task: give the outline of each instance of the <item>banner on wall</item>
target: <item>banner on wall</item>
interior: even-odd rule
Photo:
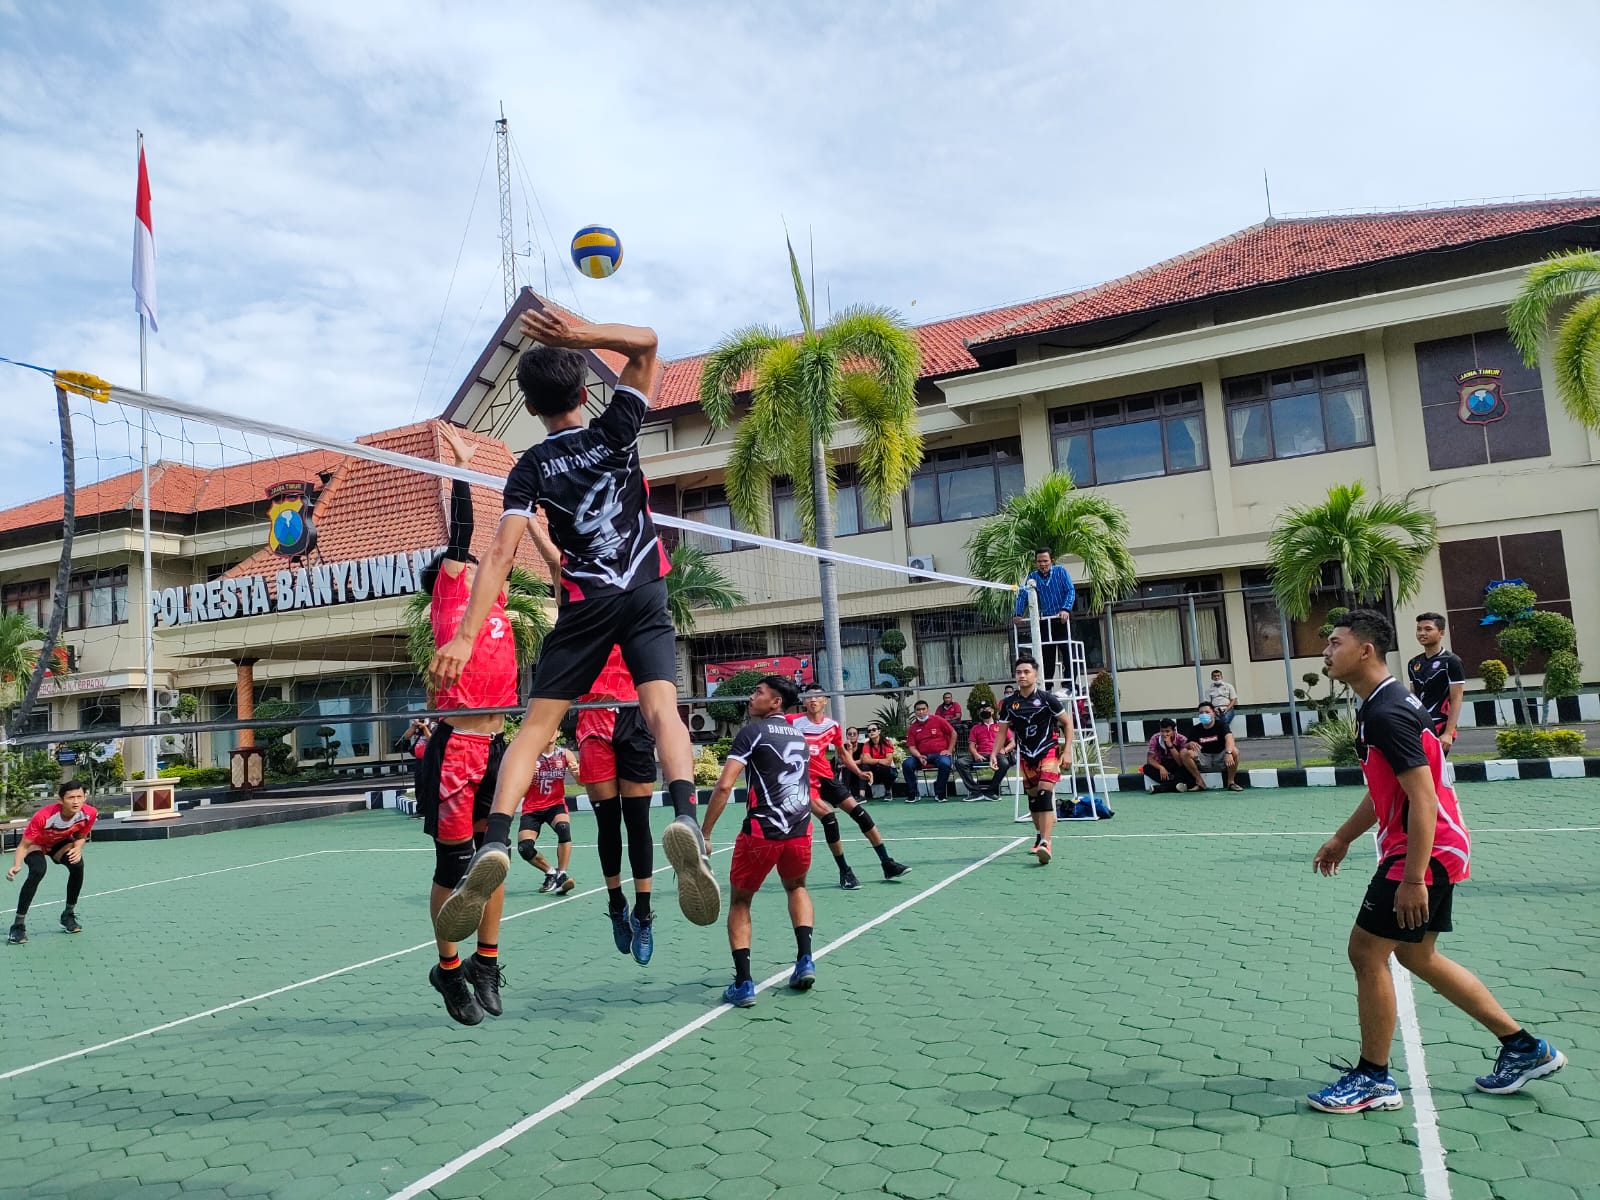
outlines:
[[[721,683],[730,677],[741,672],[758,671],[764,674],[781,674],[793,679],[798,686],[814,682],[813,661],[809,655],[793,655],[727,660],[704,664],[704,674],[707,696],[714,695]]]

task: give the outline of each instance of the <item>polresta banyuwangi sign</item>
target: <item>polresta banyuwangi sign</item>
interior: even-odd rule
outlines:
[[[275,572],[219,578],[206,582],[155,590],[148,597],[155,623],[172,626],[311,609],[416,593],[419,589],[422,570],[441,551],[441,547],[285,568]]]

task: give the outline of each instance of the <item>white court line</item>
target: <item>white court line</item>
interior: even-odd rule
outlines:
[[[347,966],[256,995],[218,1006],[91,1046],[0,1073],[0,1081],[11,1079],[62,1062],[78,1058],[228,1011],[255,1003],[421,950],[434,947],[437,943],[431,940]],[[608,890],[603,886],[501,917],[503,923],[552,908],[563,907],[570,901],[585,898]],[[674,870],[668,865],[652,871],[652,876]]]
[[[642,1063],[659,1054],[733,1009],[727,1004],[719,1004],[700,1016],[501,1132],[391,1196],[391,1200],[411,1200],[458,1173],[466,1167],[552,1117],[570,1108],[600,1088]],[[1024,842],[1026,837],[1017,837],[1002,847],[841,936],[815,952],[814,957],[820,959],[1005,854]],[[785,969],[758,984],[758,993],[788,979],[790,971]]]

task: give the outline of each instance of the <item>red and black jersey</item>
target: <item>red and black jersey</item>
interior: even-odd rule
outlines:
[[[1057,748],[1058,718],[1065,706],[1058,697],[1037,686],[1027,697],[1018,692],[1002,700],[998,718],[1010,727],[1018,753],[1027,758],[1038,758]]]
[[[512,707],[518,704],[515,638],[505,607],[505,596],[503,591],[497,598],[476,638],[467,662],[458,681],[434,695],[434,706],[436,710]],[[470,598],[468,572],[463,569],[452,575],[441,568],[433,589],[429,610],[436,645],[442,647],[454,636],[466,612]]]
[[[1436,654],[1420,654],[1410,659],[1407,665],[1407,675],[1413,693],[1422,703],[1436,732],[1443,731],[1450,713],[1450,690],[1453,685],[1465,685],[1466,679],[1463,661],[1453,653],[1442,649]]]
[[[811,811],[808,766],[812,757],[806,739],[780,714],[751,720],[737,733],[727,759],[746,765],[748,812],[743,832],[768,841],[809,836]]]
[[[830,747],[838,747],[842,754],[843,740],[842,730],[836,719],[826,715],[819,721],[814,721],[805,713],[788,715],[787,719],[793,728],[803,736],[808,746],[810,755],[809,769],[813,780],[832,779],[835,773],[827,752]]]
[[[1434,833],[1432,856],[1443,864],[1451,883],[1461,882],[1470,876],[1470,834],[1461,815],[1458,800],[1446,777],[1443,747],[1427,720],[1423,704],[1391,677],[1384,680],[1357,709],[1358,753],[1377,817],[1380,859],[1395,859],[1387,874],[1390,879],[1403,879],[1408,842],[1409,801],[1397,778],[1400,774],[1425,765],[1429,770],[1438,800],[1438,816]]]
[[[62,805],[58,802],[38,810],[25,826],[23,836],[25,840],[39,846],[47,855],[52,854],[65,843],[88,837],[97,819],[97,810],[87,802],[69,818],[63,812]]]

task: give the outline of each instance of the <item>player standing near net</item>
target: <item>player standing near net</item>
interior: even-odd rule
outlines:
[[[747,815],[735,842],[729,877],[732,890],[727,925],[736,978],[723,993],[724,1002],[743,1008],[755,1004],[756,990],[751,971],[751,900],[774,867],[784,887],[798,952],[788,986],[799,991],[810,989],[816,976],[811,946],[815,911],[805,885],[812,852],[809,767],[815,760],[805,739],[782,715],[799,701],[794,682],[782,675],[769,675],[755,686],[747,709],[751,719],[737,734],[706,810],[705,829],[707,840],[727,806],[740,773],[748,764]]]
[[[1056,820],[1055,789],[1063,768],[1071,768],[1074,726],[1071,712],[1057,696],[1040,687],[1036,663],[1025,655],[1013,663],[1017,691],[1002,701],[1000,719],[1008,727],[1001,753],[1015,746],[1022,788],[1028,796],[1029,810],[1037,831],[1032,851],[1041,866],[1051,862],[1051,837]],[[1058,731],[1065,735],[1064,754],[1058,747]]]
[[[839,757],[842,768],[865,780],[872,778],[859,767],[846,745],[839,722],[827,714],[828,696],[819,684],[805,685],[801,692],[804,712],[787,716],[788,721],[804,738],[809,749],[810,802],[813,813],[821,822],[826,842],[838,868],[841,890],[857,890],[860,882],[845,860],[836,809],[844,811],[856,824],[876,852],[886,880],[894,880],[908,873],[912,869],[890,857],[883,839],[866,807],[857,801],[838,777],[827,755],[830,746]]]
[[[16,945],[27,944],[26,915],[52,861],[66,869],[68,876],[65,905],[59,920],[65,932],[75,934],[82,930],[74,912],[84,881],[84,851],[97,818],[97,809],[88,804],[84,786],[75,782],[64,782],[58,786],[58,801],[35,812],[25,827],[5,879],[13,880],[25,865],[29,874],[22,887],[6,943]]]
[[[576,775],[579,765],[576,756],[558,746],[553,737],[537,761],[533,781],[522,803],[517,846],[519,855],[532,866],[543,872],[545,877],[539,889],[540,893],[567,895],[576,886],[567,871],[572,853],[570,822],[566,800],[565,781],[569,771]],[[549,825],[557,837],[557,863],[554,869],[536,847],[541,825]]]
[[[692,923],[714,923],[722,902],[696,818],[690,740],[677,708],[675,631],[668,612],[665,577],[669,564],[650,515],[637,441],[656,369],[656,336],[653,330],[622,325],[571,324],[547,310],[522,314],[521,330],[541,344],[521,355],[517,377],[527,407],[546,425],[547,438],[524,453],[506,480],[502,519],[456,636],[436,652],[429,672],[441,686],[458,678],[539,507],[544,509],[554,544],[561,552],[565,601],[537,661],[526,718],[506,754],[484,842],[463,880],[435,918],[440,937],[470,929],[508,870],[511,815],[532,777],[537,758],[574,700],[591,689],[613,645],[619,646],[639,694],[640,708],[657,744],[676,818],[663,835],[663,851],[677,874],[680,906]],[[580,349],[609,349],[627,359],[607,410],[585,428],[581,414],[588,368]]]
[[[1407,675],[1412,690],[1427,711],[1428,718],[1444,752],[1449,753],[1457,736],[1457,725],[1462,707],[1466,678],[1463,661],[1456,655],[1442,647],[1447,618],[1436,612],[1425,612],[1416,617],[1416,638],[1423,652],[1410,659],[1407,665]]]
[[[1424,706],[1390,675],[1385,661],[1395,637],[1387,618],[1375,611],[1356,609],[1338,619],[1328,638],[1323,658],[1332,678],[1351,687],[1361,701],[1357,713],[1359,749],[1368,792],[1353,814],[1314,855],[1313,870],[1325,876],[1336,874],[1352,843],[1376,823],[1379,862],[1349,936],[1348,955],[1356,974],[1361,1040],[1360,1060],[1334,1083],[1307,1098],[1312,1107],[1329,1113],[1356,1113],[1370,1109],[1399,1109],[1404,1102],[1387,1066],[1398,1013],[1390,956],[1495,1035],[1502,1045],[1492,1073],[1476,1079],[1478,1089],[1495,1094],[1515,1093],[1528,1081],[1557,1071],[1568,1061],[1559,1050],[1521,1029],[1474,974],[1435,951],[1437,934],[1450,931],[1453,887],[1469,877],[1470,837],[1452,787],[1446,782],[1441,741],[1426,721]]]
[[[478,840],[483,834],[504,749],[504,718],[497,714],[468,714],[439,721],[428,740],[418,772],[416,793],[426,833],[434,839],[436,863],[429,900],[440,961],[429,972],[429,983],[442,994],[448,1014],[461,1024],[478,1025],[486,1013],[500,1016],[502,975],[498,960],[498,937],[505,893],[499,884],[488,891],[472,922],[448,935],[439,931],[438,915],[466,874]],[[488,610],[468,644],[462,671],[436,689],[432,702],[438,710],[515,707],[518,698],[515,642],[500,581],[488,596]],[[451,486],[447,546],[442,555],[422,570],[421,588],[430,598],[429,613],[436,647],[457,636],[479,568],[470,549],[475,527],[470,485],[456,479]],[[474,453],[451,425],[438,424],[458,466],[468,466]],[[457,943],[476,930],[476,952],[463,964]]]

